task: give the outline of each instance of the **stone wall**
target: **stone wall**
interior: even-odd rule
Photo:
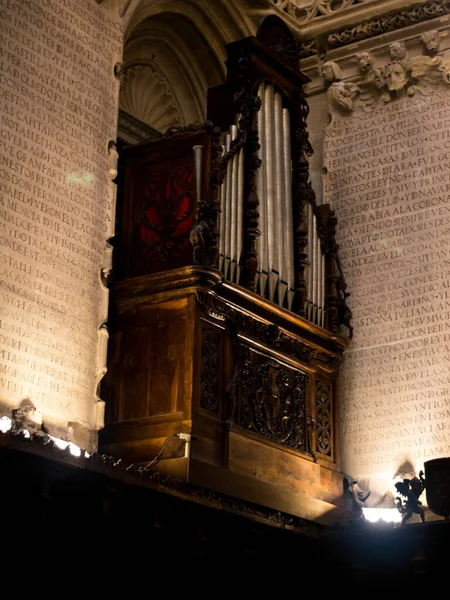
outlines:
[[[312,80],[310,87],[310,129],[316,154],[312,164],[313,182],[320,202],[329,202],[336,210],[339,218],[338,239],[342,261],[351,297],[348,301],[353,313],[354,338],[347,352],[341,379],[341,432],[344,470],[354,477],[370,480],[369,486],[375,491],[370,502],[376,502],[385,491],[393,491],[395,477],[419,472],[427,459],[448,455],[450,451],[450,328],[450,274],[450,45],[445,23],[437,19],[327,52],[326,57],[306,60]]]
[[[0,383],[0,403],[3,415],[26,403],[35,408],[37,421],[41,418],[51,433],[92,449],[95,445],[95,431],[103,426],[103,403],[97,396],[97,386],[105,368],[107,331],[103,325],[107,319],[108,293],[102,281],[110,259],[108,240],[113,234],[115,186],[112,182],[115,171],[116,154],[110,142],[115,140],[118,105],[118,82],[114,75],[114,66],[122,54],[122,24],[117,10],[108,3],[100,6],[91,0],[0,0]]]

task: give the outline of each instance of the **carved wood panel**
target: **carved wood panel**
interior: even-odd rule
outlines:
[[[232,420],[236,425],[249,430],[273,442],[306,452],[308,448],[308,436],[306,396],[307,375],[302,371],[292,368],[242,345],[239,364],[233,378],[227,386],[227,394],[232,406]]]
[[[217,412],[219,407],[219,392],[220,370],[220,353],[221,337],[219,332],[207,329],[202,330],[201,379],[201,386],[200,403],[201,407],[213,412]]]
[[[316,381],[316,404],[315,408],[316,414],[316,452],[320,455],[332,459],[334,454],[333,449],[334,442],[333,435],[333,415],[332,392],[331,385],[322,381]]]

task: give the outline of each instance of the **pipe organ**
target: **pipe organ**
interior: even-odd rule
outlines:
[[[302,86],[308,79],[298,70],[297,45],[286,25],[274,15],[263,20],[258,35],[228,45],[227,82],[208,90],[208,122],[170,129],[161,139],[129,148],[123,153],[124,196],[118,207],[114,278],[110,285],[111,299],[109,367],[102,394],[107,406],[107,425],[100,435],[102,452],[155,468],[166,475],[301,515],[332,514],[343,483],[339,469],[338,372],[351,330],[346,288],[335,238],[337,220],[329,205],[317,206],[309,178],[307,158],[311,153],[306,126],[308,110]],[[193,435],[189,446],[175,434]]]
[[[257,116],[257,129],[260,148],[258,154],[261,163],[257,178],[256,188],[259,201],[259,236],[256,244],[258,261],[255,291],[261,296],[292,311],[295,289],[294,220],[292,186],[291,121],[289,108],[285,107],[282,92],[269,81],[261,81],[256,94],[261,104]],[[244,263],[243,249],[244,229],[244,147],[237,141],[238,125],[231,125],[223,136],[222,157],[228,156],[233,144],[239,149],[228,159],[225,176],[220,191],[219,238],[219,267],[227,280],[239,284]],[[302,311],[308,320],[323,328],[325,324],[326,263],[321,218],[314,202],[306,202],[305,217],[307,232],[307,253],[308,260],[305,264],[306,294]]]

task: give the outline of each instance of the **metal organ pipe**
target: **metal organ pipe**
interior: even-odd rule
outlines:
[[[265,297],[269,269],[268,246],[268,230],[267,223],[268,219],[267,210],[267,194],[266,190],[267,172],[267,166],[265,153],[266,141],[266,136],[265,117],[266,113],[265,94],[265,83],[261,83],[259,90],[259,96],[262,101],[261,107],[258,113],[258,124],[259,140],[261,148],[261,157],[262,163],[258,173],[258,182],[260,235],[258,239],[258,269],[259,275],[258,288],[260,296]]]
[[[278,280],[278,272],[274,272],[275,266],[278,267],[278,263],[276,259],[276,213],[275,202],[276,186],[275,179],[276,171],[275,162],[273,158],[274,154],[275,139],[274,130],[274,89],[272,85],[266,85],[264,103],[265,101],[265,129],[266,137],[264,150],[266,166],[266,191],[267,211],[266,222],[262,226],[268,228],[268,250],[269,272],[269,300],[274,301],[275,290]]]
[[[274,101],[274,129],[275,133],[274,138],[274,158],[273,162],[275,170],[274,176],[276,196],[275,197],[275,205],[276,221],[273,226],[276,226],[276,239],[274,261],[274,272],[278,274],[278,304],[283,306],[287,288],[287,275],[285,249],[285,242],[284,238],[286,225],[285,204],[284,200],[285,190],[285,177],[284,154],[283,131],[283,116],[282,97],[280,93],[276,91]]]
[[[310,321],[312,317],[312,301],[313,279],[313,258],[314,236],[315,223],[314,223],[312,206],[308,203],[307,207],[308,227],[307,252],[309,263],[307,270],[307,317]]]
[[[239,161],[239,156],[235,155],[232,159],[231,164],[231,221],[230,244],[230,273],[229,278],[231,281],[235,281],[235,277],[237,261],[237,221],[238,193],[239,175],[238,171]],[[237,126],[233,124],[230,128],[231,141],[234,141],[237,136]]]
[[[240,263],[243,246],[243,225],[244,221],[243,217],[244,205],[244,153],[243,148],[241,148],[237,157],[238,161],[238,186],[237,209],[237,248],[236,257],[237,261],[236,276],[236,283],[240,283],[241,267]]]
[[[283,141],[284,145],[283,149],[284,183],[285,187],[284,194],[284,202],[285,228],[284,237],[286,266],[287,302],[288,309],[291,309],[294,295],[294,242],[293,219],[292,194],[292,169],[291,146],[291,138],[290,115],[288,109],[283,109],[282,113],[283,123]]]
[[[322,243],[318,231],[317,217],[311,204],[307,208],[308,220],[308,242],[307,249],[310,265],[308,268],[306,280],[307,282],[307,299],[306,303],[307,315],[308,320],[323,327],[325,318],[324,312],[325,300],[325,256],[322,250]]]
[[[283,107],[283,96],[270,82],[262,82],[258,91],[262,104],[257,116],[260,148],[261,167],[258,172],[257,183],[259,202],[259,223],[260,235],[257,242],[258,260],[257,290],[260,295],[291,310],[294,296],[295,278],[294,243],[294,224],[292,198],[291,124],[289,110]],[[221,189],[220,253],[221,257],[220,265],[226,279],[236,283],[240,282],[244,229],[244,151],[242,147],[228,162],[227,173]],[[308,203],[305,213],[308,230],[307,252],[309,261],[305,274],[307,288],[306,313],[307,319],[323,327],[324,321],[325,277],[325,259],[323,255],[314,207]],[[237,125],[232,125],[225,135],[224,144],[224,153],[229,151],[238,133]]]
[[[225,240],[224,245],[224,251],[223,272],[226,279],[229,275],[231,240],[231,203],[232,181],[232,174],[229,162],[227,172],[224,184],[225,190],[225,199],[224,221],[225,225],[224,230],[224,236]],[[229,152],[231,144],[231,136],[228,132],[225,136],[225,146],[226,152]]]
[[[226,177],[221,187],[220,192],[220,206],[221,210],[220,217],[220,225],[219,230],[220,234],[219,243],[219,270],[224,270],[225,243],[225,238],[226,216],[226,204],[225,200],[226,196]],[[226,152],[226,148],[224,144],[222,147],[222,157]]]

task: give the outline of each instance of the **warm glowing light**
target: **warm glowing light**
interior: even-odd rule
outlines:
[[[82,451],[79,446],[70,442],[57,438],[53,436],[49,436],[50,438],[59,449],[64,450],[69,447],[70,452],[73,456],[78,457],[82,456]],[[87,452],[83,452],[85,457],[89,457],[89,454]]]
[[[401,522],[402,516],[399,511],[395,508],[363,508],[362,509],[365,519],[370,522],[375,523],[381,521],[389,523],[397,523]]]
[[[3,416],[1,417],[0,418],[0,430],[2,433],[6,433],[11,429],[12,425],[12,420],[7,416]]]

